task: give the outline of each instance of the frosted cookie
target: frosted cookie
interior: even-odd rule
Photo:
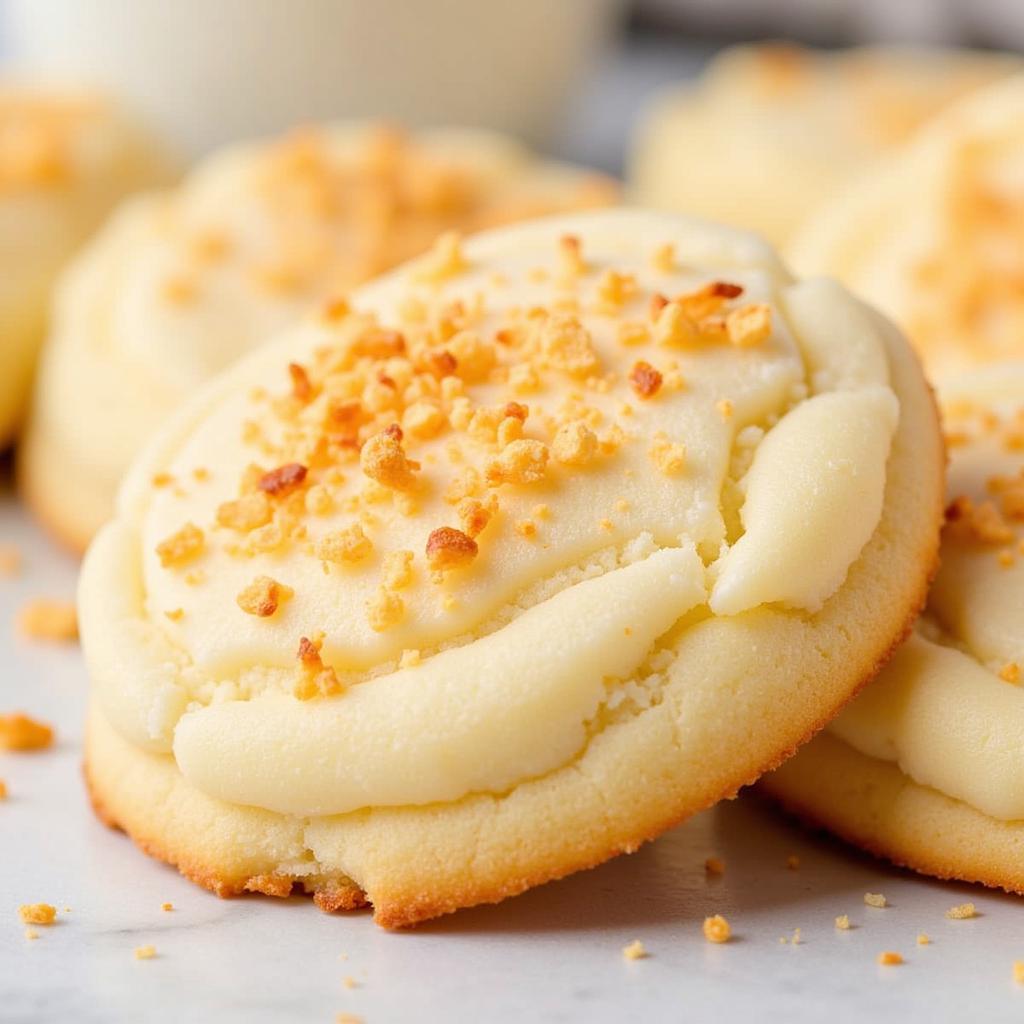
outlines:
[[[346,293],[351,287],[427,249],[441,232],[452,229],[471,230],[541,214],[607,204],[616,197],[611,181],[580,169],[538,161],[512,141],[483,132],[444,130],[409,138],[393,129],[368,124],[302,130],[276,140],[242,145],[207,160],[176,190],[139,199],[122,208],[63,278],[43,359],[22,464],[23,488],[44,521],[71,546],[81,549],[112,510],[115,488],[132,457],[168,414],[205,380],[291,322],[311,304]]]
[[[896,319],[922,354],[928,369],[941,381],[979,364],[1024,356],[1024,293],[1020,287],[1024,262],[1024,74],[1001,82],[951,108],[876,172],[809,221],[789,251],[794,262],[806,271],[834,274]]]
[[[323,311],[209,385],[161,433],[126,478],[115,519],[98,534],[82,569],[79,625],[93,688],[86,768],[96,807],[147,850],[218,893],[310,891],[327,910],[372,902],[378,922],[395,927],[508,896],[628,850],[756,778],[829,720],[899,642],[921,603],[936,551],[941,510],[942,446],[929,393],[911,352],[895,330],[829,280],[795,282],[767,246],[752,236],[665,215],[623,210],[546,220],[482,235],[464,246],[448,235],[424,258]]]
[[[761,786],[797,814],[878,855],[933,876],[969,880],[1024,893],[1024,692],[1024,362],[991,368],[957,384],[944,401],[950,449],[949,503],[941,550],[941,564],[921,623],[874,683],[794,759],[762,780]]]
[[[921,123],[952,100],[1021,66],[1015,59],[966,51],[921,50],[873,47],[828,53],[774,43],[730,48],[716,58],[696,84],[670,89],[651,103],[634,143],[629,180],[634,200],[643,204],[704,216],[760,232],[777,244],[786,244],[811,210],[842,193],[863,171],[905,138]]]
[[[32,370],[43,333],[49,292],[60,267],[123,194],[167,177],[163,159],[153,144],[108,101],[90,93],[49,91],[34,87],[0,83],[0,365],[0,449],[11,440],[28,399]]]

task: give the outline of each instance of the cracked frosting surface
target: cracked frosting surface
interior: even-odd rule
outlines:
[[[117,519],[100,534],[87,559],[81,590],[82,632],[97,696],[110,723],[139,748],[172,753],[188,783],[217,798],[301,816],[453,800],[475,792],[499,792],[571,762],[611,716],[639,714],[659,701],[665,640],[712,616],[724,621],[773,606],[797,616],[813,614],[836,593],[879,521],[891,440],[899,418],[879,324],[831,281],[794,282],[767,247],[744,233],[637,211],[614,211],[505,229],[462,245],[447,236],[419,261],[321,311],[200,393],[150,447],[123,487]]]
[[[1020,769],[1024,737],[1024,701],[1020,689],[1024,659],[1024,473],[1024,364],[1014,363],[989,368],[950,387],[945,395],[946,427],[950,446],[949,505],[941,555],[941,568],[932,587],[926,614],[914,635],[875,682],[828,727],[831,731],[863,754],[897,763],[905,774],[998,819],[1024,819],[1024,783]]]

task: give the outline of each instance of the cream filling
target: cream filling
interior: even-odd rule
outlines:
[[[498,792],[566,763],[586,745],[588,725],[618,683],[638,675],[659,636],[709,598],[702,559],[714,563],[724,536],[720,493],[735,435],[746,423],[764,418],[769,428],[739,489],[747,496],[741,512],[746,532],[713,567],[715,613],[732,614],[765,602],[812,611],[836,591],[878,523],[896,407],[877,326],[858,304],[823,281],[794,287],[767,254],[744,236],[634,211],[507,229],[466,248],[480,269],[458,280],[465,295],[485,286],[492,270],[521,275],[566,231],[578,233],[593,264],[641,271],[656,245],[677,237],[679,262],[743,280],[753,297],[776,298],[775,335],[760,351],[690,353],[686,387],[636,411],[638,438],[602,468],[566,475],[548,489],[505,496],[508,519],[543,499],[552,507],[550,532],[538,547],[519,542],[509,530],[487,543],[489,560],[459,583],[460,606],[441,615],[437,604],[407,592],[411,624],[380,636],[362,628],[361,602],[377,573],[349,572],[342,586],[313,560],[268,560],[266,569],[297,590],[279,621],[255,622],[233,604],[240,585],[265,568],[257,558],[238,566],[204,555],[206,582],[194,587],[154,564],[154,544],[188,517],[205,523],[247,456],[237,451],[238,408],[253,386],[321,339],[311,328],[259,354],[218,382],[167,428],[132,472],[121,496],[119,518],[99,535],[84,566],[81,585],[82,628],[91,675],[106,716],[133,744],[174,755],[187,779],[211,796],[295,814],[330,814],[365,807],[453,800],[474,791]],[[293,671],[295,636],[320,625],[325,629],[324,655],[336,668],[365,672],[396,658],[404,646],[434,647],[477,632],[477,638],[428,658],[419,667],[361,679],[337,697],[302,703],[271,686],[249,686],[249,675]],[[580,584],[566,570],[608,543],[620,548],[647,531],[660,552]],[[664,426],[687,442],[687,470],[676,478],[653,471],[643,434]],[[558,593],[484,637],[478,631],[530,586],[549,581]],[[152,488],[153,474],[170,468],[183,482],[197,464],[209,468],[212,482],[185,486],[180,496]],[[597,521],[603,504],[625,493],[634,508],[609,532]],[[388,516],[384,510],[379,528],[421,551],[407,533],[421,522]],[[393,277],[363,294],[384,311],[402,290]],[[806,361],[822,393],[807,401],[793,395],[794,373],[801,377]],[[594,341],[611,366],[616,355],[611,329],[597,320]],[[190,608],[182,625],[165,621],[162,612],[182,604]],[[717,398],[735,398],[732,419],[716,411]],[[693,271],[681,270],[673,292],[692,284]],[[502,299],[530,302],[530,293],[505,292]],[[797,402],[791,412],[774,422],[786,400]]]

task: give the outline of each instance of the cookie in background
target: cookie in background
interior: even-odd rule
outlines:
[[[96,808],[150,851],[217,893],[307,891],[328,911],[372,903],[378,922],[395,927],[509,896],[629,850],[757,778],[820,728],[877,669],[918,613],[935,561],[942,507],[943,454],[934,404],[916,358],[897,330],[832,281],[797,281],[757,236],[672,215],[621,209],[531,221],[457,242],[447,235],[424,257],[315,312],[209,384],[160,432],[125,477],[115,518],[98,533],[83,564],[80,591],[81,637],[92,684],[86,768]]]
[[[673,88],[652,102],[637,131],[630,161],[629,186],[632,199],[642,204],[702,216],[760,232],[776,245],[785,245],[811,211],[839,195],[869,167],[950,102],[1022,67],[1019,58],[961,50],[868,47],[831,52],[806,49],[785,42],[731,47],[715,58],[696,84]]]
[[[288,324],[310,305],[336,295],[425,250],[446,230],[470,231],[543,214],[609,204],[618,198],[616,183],[586,170],[539,160],[512,140],[479,130],[440,130],[410,135],[379,124],[351,124],[300,129],[284,137],[237,146],[205,160],[174,190],[135,199],[119,211],[64,276],[58,292],[20,466],[23,490],[42,520],[67,544],[80,550],[112,511],[115,488],[133,456],[169,413],[214,374]]]
[[[927,609],[911,637],[873,683],[796,757],[762,780],[761,788],[795,813],[880,856],[929,875],[975,881],[1024,894],[1024,780],[1024,446],[1024,363],[994,365],[953,383],[942,397],[950,451],[947,518],[941,552],[941,566],[931,590]]]
[[[819,210],[805,225],[788,251],[792,262],[803,272],[832,274],[896,319],[917,347],[930,373],[941,383],[978,364],[1024,357],[1024,76],[1014,76],[963,100],[922,129],[918,136],[846,194]]]
[[[10,442],[22,416],[30,389],[32,372],[44,330],[51,287],[61,267],[110,210],[127,193],[168,180],[171,172],[165,154],[113,101],[92,92],[50,89],[39,84],[0,82],[0,365],[0,449]]]

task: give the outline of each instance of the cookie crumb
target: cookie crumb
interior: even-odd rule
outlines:
[[[76,640],[78,636],[77,612],[74,603],[69,601],[41,598],[36,598],[23,605],[18,616],[18,627],[22,634],[33,639],[46,641],[67,642]]]
[[[354,977],[347,975],[342,980],[342,985],[347,989],[351,990],[357,987],[358,983]]]
[[[851,926],[848,915],[844,914],[835,917],[835,928],[839,930],[850,930]]]
[[[165,912],[169,912],[174,910],[173,904],[169,902],[165,902],[161,904],[161,910]]]
[[[1013,962],[1012,971],[1014,981],[1019,984],[1024,984],[1024,961],[1018,960]]]
[[[976,909],[974,903],[967,902],[948,909],[945,913],[946,918],[955,920],[968,919],[976,916]]]
[[[703,933],[706,940],[713,943],[724,943],[730,940],[731,934],[731,928],[727,920],[721,915],[714,915],[706,918],[703,923]]]
[[[0,779],[0,801],[7,799],[8,795],[8,789],[6,784],[4,780]]]
[[[1008,662],[999,670],[998,675],[1001,680],[1014,685],[1020,682],[1020,666],[1015,662]]]
[[[55,906],[44,903],[28,904],[19,906],[19,916],[22,922],[28,925],[40,925],[47,926],[54,923],[57,911]]]
[[[636,960],[649,957],[649,954],[640,940],[635,940],[622,949],[622,954],[625,959],[630,960]]]
[[[709,876],[720,876],[724,875],[725,869],[725,863],[720,857],[712,856],[706,859],[704,865],[705,873]]]
[[[927,945],[931,943],[930,937],[925,933],[922,932],[917,935],[916,941],[918,945]]]
[[[355,1014],[344,1012],[339,1012],[335,1018],[335,1024],[363,1024],[363,1018]]]
[[[892,951],[885,951],[878,954],[877,959],[878,964],[886,966],[900,965],[904,963],[904,959],[900,953]]]
[[[877,908],[884,908],[888,906],[887,898],[882,894],[868,892],[864,894],[863,900],[866,905]]]
[[[16,546],[12,544],[0,544],[0,577],[12,577],[20,573],[22,566],[22,557],[20,549]]]
[[[145,960],[155,958],[157,954],[155,946],[151,945],[145,945],[134,948],[134,957],[138,960]]]
[[[28,927],[24,931],[24,935],[27,940],[34,940],[39,938],[39,934],[34,928]]]
[[[0,751],[28,751],[46,748],[52,744],[54,735],[52,728],[21,713],[13,713],[8,715],[0,714]]]
[[[793,871],[798,870],[800,866],[800,857],[795,854],[789,854],[786,859],[786,869]]]

